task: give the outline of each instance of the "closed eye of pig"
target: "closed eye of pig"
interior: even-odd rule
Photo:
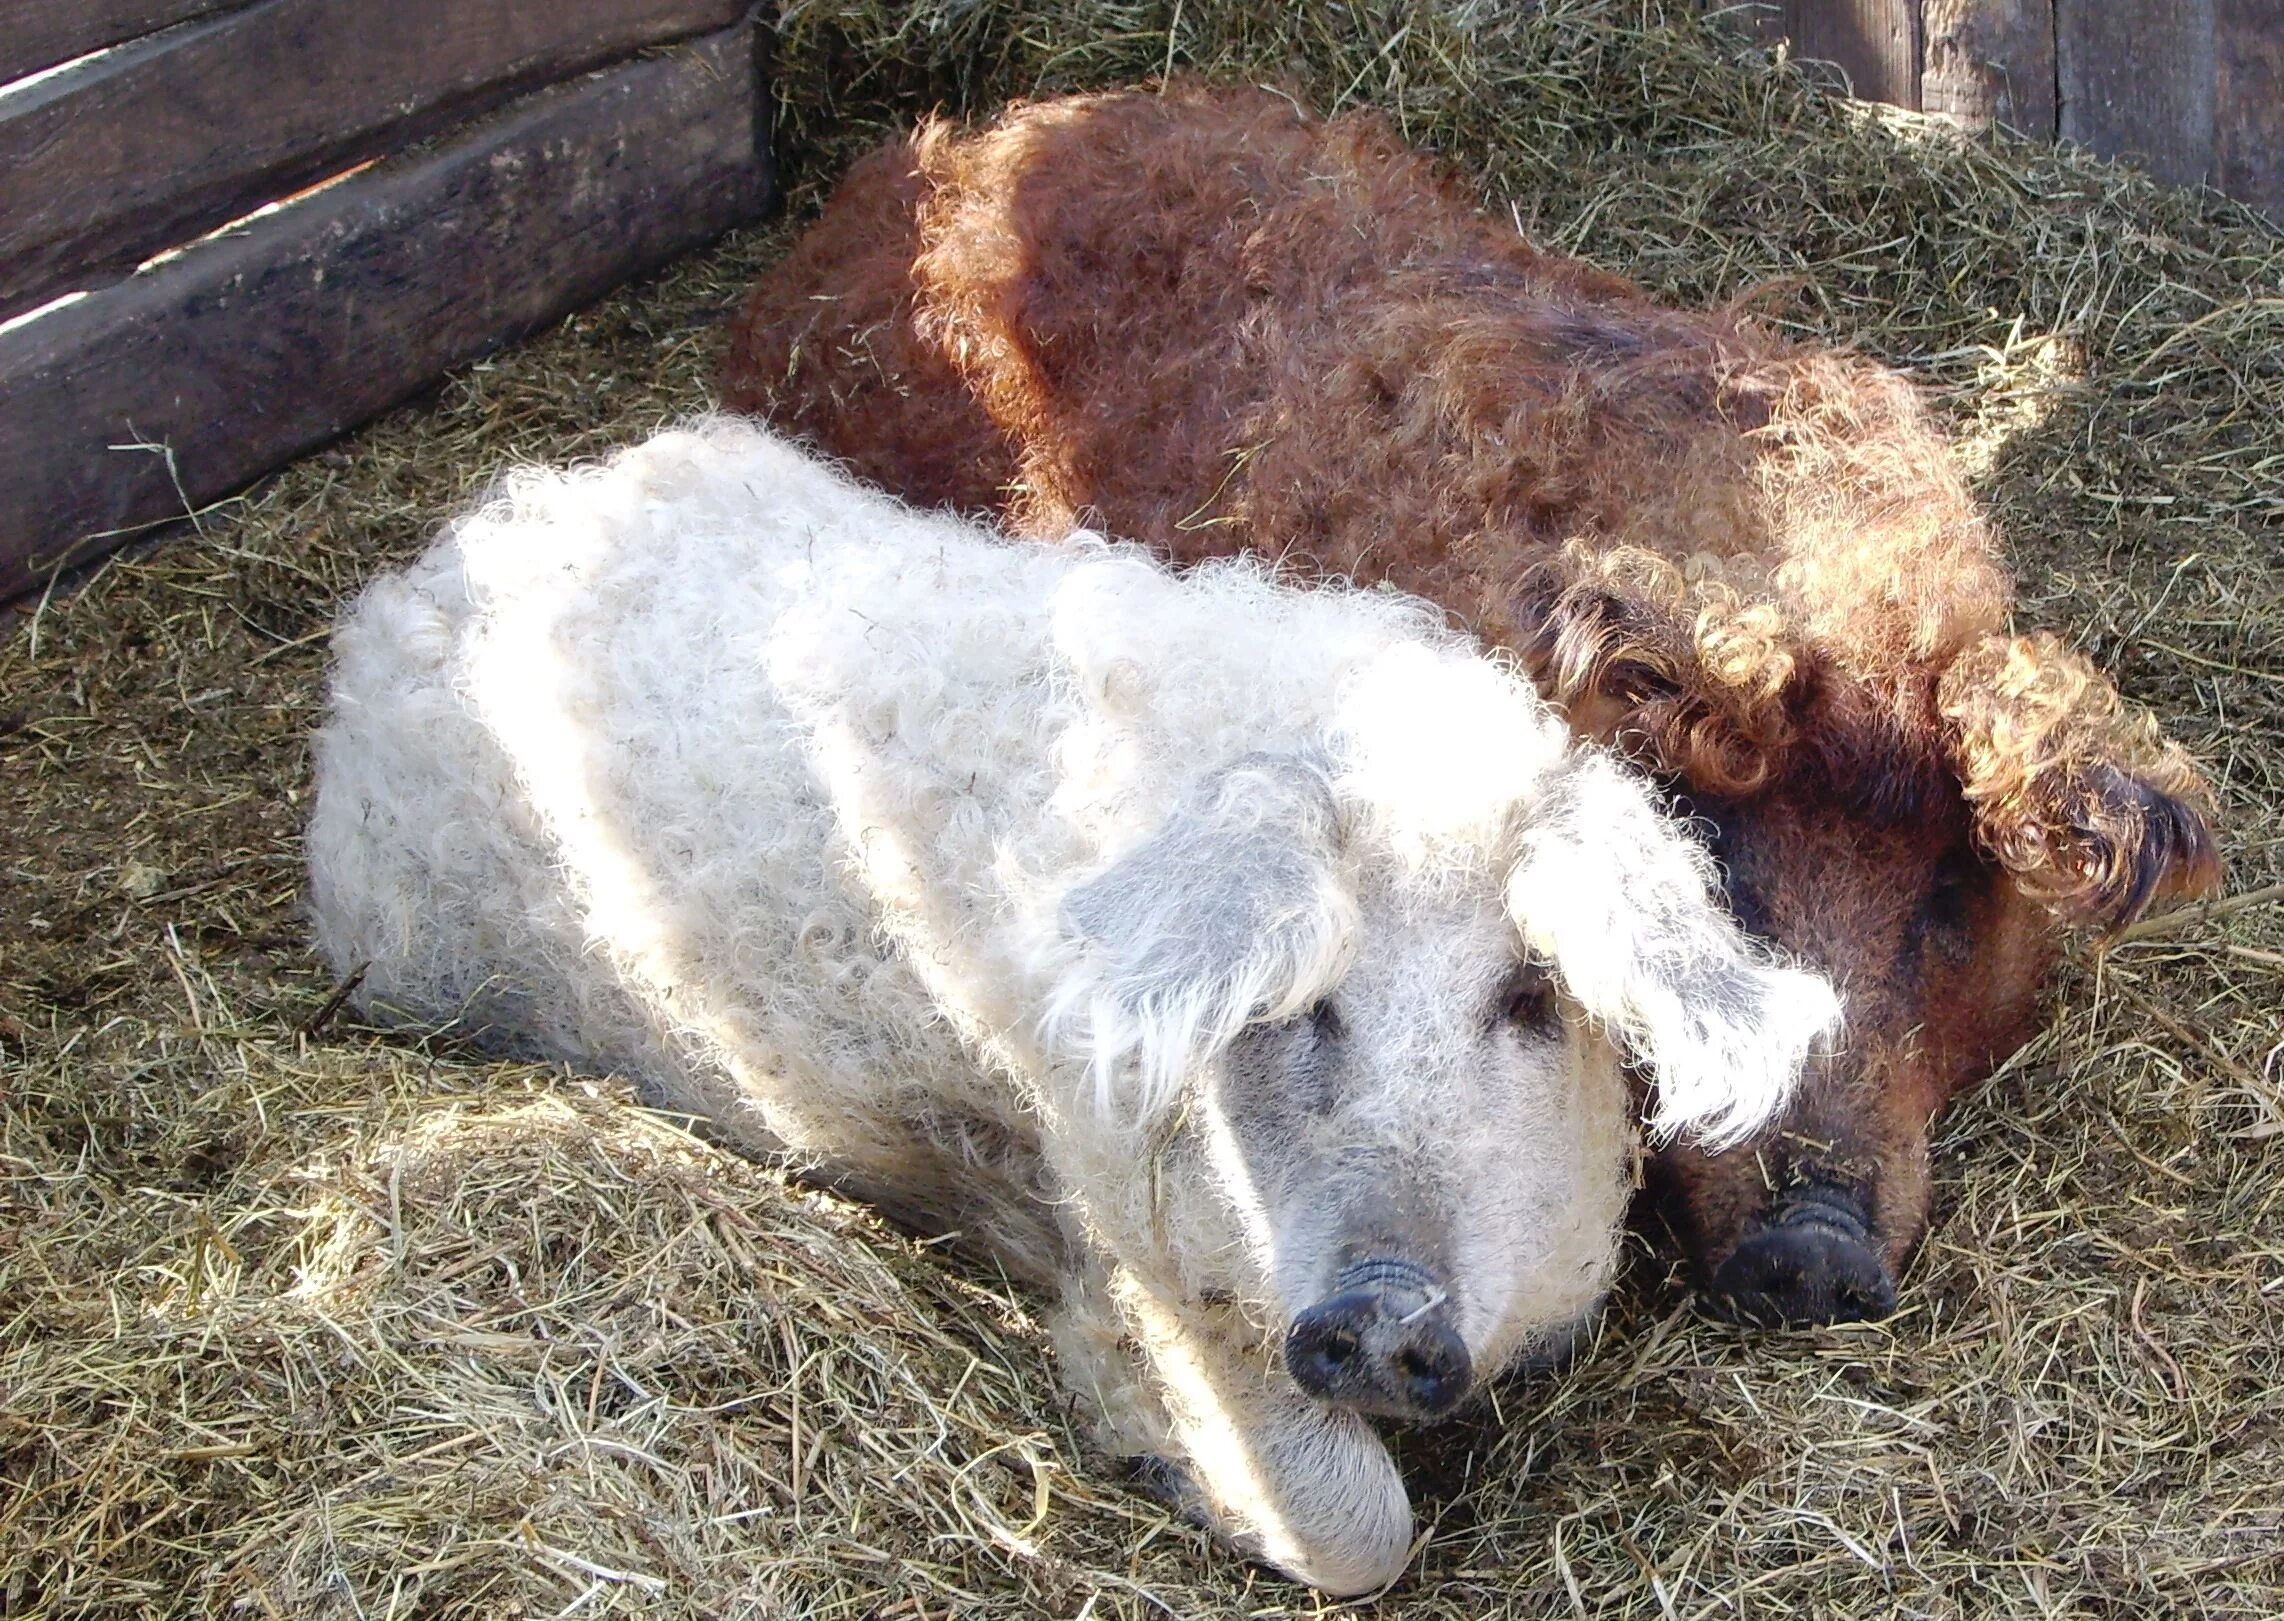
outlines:
[[[1552,973],[1542,964],[1526,959],[1518,961],[1486,1009],[1485,1024],[1490,1029],[1509,1027],[1549,1037],[1556,1033],[1557,989]],[[1332,997],[1323,998],[1312,1005],[1306,1016],[1310,1039],[1318,1045],[1335,1041],[1347,1035],[1347,1025]]]
[[[1560,1015],[1556,986],[1550,969],[1527,958],[1517,963],[1499,992],[1490,1018],[1494,1028],[1504,1027],[1515,1032],[1550,1039],[1558,1032]]]

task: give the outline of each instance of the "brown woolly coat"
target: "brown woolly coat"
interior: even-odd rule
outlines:
[[[1834,973],[1848,996],[1850,1038],[1811,1078],[1784,1131],[1718,1160],[1676,1149],[1660,1161],[1685,1234],[1717,1290],[1750,1313],[1818,1319],[1883,1311],[1928,1213],[1926,1122],[1943,1101],[2028,1035],[2061,922],[2113,927],[2217,874],[2200,782],[2187,759],[2092,666],[2051,637],[2010,634],[2011,583],[1941,438],[1903,378],[1857,356],[1782,342],[1734,312],[1680,312],[1579,261],[1536,251],[1370,113],[1320,121],[1268,91],[1180,87],[1022,105],[973,135],[936,121],[857,164],[818,225],[752,296],[724,373],[726,403],[771,416],[910,500],[998,512],[1020,530],[1059,532],[1080,517],[1190,560],[1248,547],[1429,596],[1519,655],[1580,727],[1627,745],[1708,828],[1742,920]],[[1789,1225],[1825,1247],[1774,1242]]]

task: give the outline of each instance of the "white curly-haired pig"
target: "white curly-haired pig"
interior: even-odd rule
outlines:
[[[1016,544],[860,488],[755,426],[716,418],[578,471],[520,473],[409,568],[376,580],[342,624],[307,851],[321,948],[373,1015],[455,1027],[637,1080],[655,1097],[932,1231],[960,1231],[1054,1291],[1060,1368],[1113,1447],[1241,1548],[1336,1594],[1373,1589],[1401,1571],[1413,1533],[1405,1487],[1367,1418],[1430,1418],[1518,1357],[1563,1343],[1596,1304],[1612,1271],[1633,1143],[1621,1048],[1657,1079],[1654,1126],[1734,1139],[1770,1115],[1836,1008],[1825,981],[1759,958],[1709,899],[1709,865],[1628,774],[1569,736],[1527,686],[1404,596],[1292,585],[1243,560],[1174,576],[1125,546]]]

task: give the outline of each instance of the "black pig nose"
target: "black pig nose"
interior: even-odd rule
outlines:
[[[1285,1341],[1286,1366],[1297,1383],[1316,1398],[1367,1414],[1412,1421],[1441,1417],[1459,1403],[1472,1387],[1472,1360],[1439,1298],[1366,1286],[1341,1292],[1295,1315]]]
[[[1796,1193],[1774,1219],[1750,1232],[1713,1276],[1712,1293],[1735,1320],[1759,1326],[1803,1326],[1875,1319],[1890,1314],[1896,1305],[1895,1284],[1870,1242],[1859,1204],[1843,1191],[1819,1186]]]

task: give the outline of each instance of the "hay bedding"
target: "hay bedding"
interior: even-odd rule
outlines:
[[[511,458],[593,453],[702,403],[720,315],[787,238],[764,229],[629,292],[201,517],[186,535],[22,616],[0,652],[0,1605],[7,1616],[1244,1615],[1314,1612],[1310,1595],[1260,1578],[1102,1477],[1055,1403],[1024,1300],[636,1109],[611,1085],[381,1039],[337,1015],[297,922],[299,798],[334,606]],[[2271,811],[2284,786],[2284,243],[2239,210],[2062,154],[1959,143],[1909,118],[1834,105],[1696,27],[1656,32],[1632,4],[1248,7],[938,2],[896,8],[794,5],[777,73],[806,199],[850,152],[916,109],[1205,67],[1389,108],[1412,134],[1474,165],[1529,230],[1694,302],[1756,293],[1771,317],[1907,364],[1940,393],[2020,564],[2027,618],[2077,634],[2216,769],[2239,902],[2159,923],[2067,974],[2057,1020],[1941,1133],[1937,1227],[1891,1322],[1772,1339],[1701,1321],[1659,1263],[1637,1263],[1597,1347],[1572,1378],[1499,1391],[1501,1414],[1406,1443],[1433,1537],[1414,1576],[1373,1607],[1392,1615],[2273,1615],[2284,1611],[2284,860]]]

